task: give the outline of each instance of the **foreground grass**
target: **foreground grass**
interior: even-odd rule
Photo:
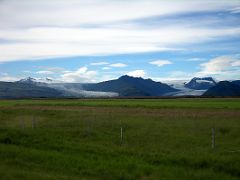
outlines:
[[[240,121],[239,100],[229,99],[184,99],[180,100],[72,100],[42,100],[0,101],[0,179],[240,179],[240,173]],[[211,149],[211,127],[216,128],[216,149]],[[123,127],[123,143],[120,139],[120,127]],[[34,121],[34,129],[32,126]]]

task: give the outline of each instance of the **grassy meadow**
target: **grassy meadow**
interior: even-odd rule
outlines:
[[[0,100],[0,179],[54,179],[58,180],[65,179],[191,179],[240,179],[240,99],[192,99],[89,99],[67,100]],[[215,148],[212,150],[212,128],[215,128]],[[121,127],[123,131],[123,139],[120,135]]]

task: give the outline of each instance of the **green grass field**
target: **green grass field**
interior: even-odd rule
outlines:
[[[0,100],[0,179],[75,179],[199,179],[240,179],[240,99],[110,99],[82,99],[77,100]],[[215,127],[216,143],[214,150],[211,146],[211,129]],[[123,139],[121,142],[120,133],[121,128],[123,128]]]

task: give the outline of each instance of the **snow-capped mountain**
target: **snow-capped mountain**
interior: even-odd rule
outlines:
[[[17,82],[17,83],[21,83],[30,84],[41,86],[47,86],[47,84],[54,83],[60,83],[60,82],[55,80],[51,78],[45,77],[47,78],[36,78],[29,77],[22,79],[18,81]]]
[[[22,79],[16,82],[22,83],[31,84],[35,84],[37,82],[35,78],[27,77],[29,78]]]
[[[210,88],[211,87],[215,86],[218,83],[211,77],[205,77],[201,78],[197,77],[194,77],[192,80],[185,84],[185,87],[190,89],[199,90],[206,90]]]
[[[37,79],[30,77],[26,77],[28,78],[22,79],[16,82],[17,83],[29,84],[39,86],[44,86],[47,84],[44,82],[42,82]]]

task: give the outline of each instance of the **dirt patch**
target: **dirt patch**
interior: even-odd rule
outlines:
[[[22,106],[0,107],[0,111],[2,109],[15,110],[13,109],[38,110],[44,110],[65,111],[78,111],[82,112],[89,111],[93,113],[100,114],[107,114],[116,113],[124,115],[125,114],[129,114],[138,116],[140,115],[154,117],[169,117],[173,118],[176,117],[196,118],[210,118],[208,117],[214,118],[219,117],[227,119],[230,118],[236,119],[240,119],[240,110],[232,109],[204,109],[198,108],[200,109],[171,108],[167,108],[153,109],[141,107],[130,107],[132,108],[124,107],[99,107],[77,106],[40,106],[36,105],[32,106],[28,105],[27,105]]]

